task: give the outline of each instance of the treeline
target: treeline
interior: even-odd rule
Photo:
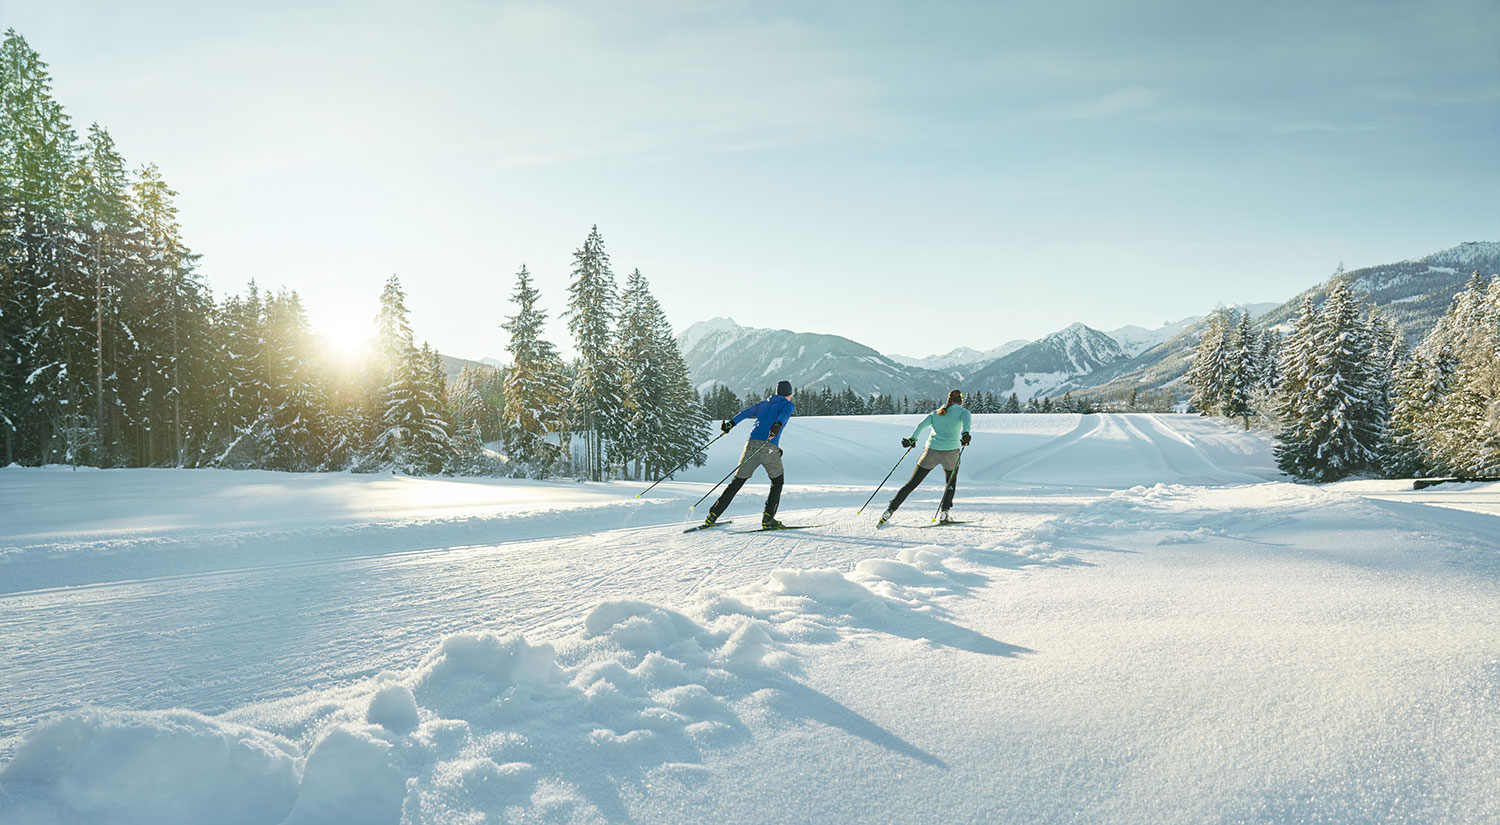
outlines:
[[[1194,390],[1193,405],[1206,413],[1246,419],[1258,415],[1275,434],[1277,463],[1287,473],[1307,480],[1330,481],[1361,473],[1399,478],[1429,476],[1486,477],[1500,475],[1500,277],[1487,279],[1476,272],[1433,329],[1412,349],[1391,322],[1354,294],[1345,282],[1337,279],[1321,305],[1305,297],[1284,341],[1271,332],[1256,332],[1244,314],[1224,310],[1214,316],[1198,348],[1188,379]]]
[[[935,399],[902,397],[879,393],[863,396],[848,387],[836,392],[829,387],[816,390],[798,391],[794,397],[797,416],[824,416],[925,414],[937,408],[938,403]],[[1084,398],[1075,399],[1070,392],[1055,401],[1050,397],[1034,398],[1022,403],[1015,392],[1003,400],[990,392],[984,392],[965,397],[964,404],[973,413],[995,414],[1014,413],[1095,413],[1100,411],[1091,399]],[[768,386],[758,398],[748,391],[744,397],[736,396],[734,392],[722,384],[715,384],[700,396],[700,402],[712,418],[727,419],[755,401],[770,395],[772,391]]]
[[[631,273],[622,292],[617,290],[608,255],[596,226],[575,255],[567,318],[579,357],[566,367],[542,333],[546,316],[525,266],[518,272],[513,299],[520,311],[503,326],[511,335],[508,349],[512,362],[505,375],[499,430],[511,460],[535,477],[563,472],[599,480],[611,477],[654,478],[684,462],[701,463],[708,418],[690,383],[687,368],[663,311],[638,269]]]
[[[517,474],[582,473],[592,478],[646,474],[690,458],[707,425],[661,310],[637,270],[619,293],[596,227],[575,257],[568,320],[581,357],[565,365],[541,335],[542,312],[524,266],[517,279],[518,314],[506,322],[513,368],[466,370],[450,384],[436,352],[413,337],[400,281],[393,276],[383,287],[373,351],[356,365],[330,358],[318,344],[296,291],[262,291],[253,281],[243,294],[216,301],[200,277],[197,257],[182,239],[172,190],[154,165],[129,170],[106,129],[94,123],[81,139],[53,94],[45,63],[13,29],[0,42],[0,435],[5,463],[202,467]],[[498,459],[481,445],[501,440],[506,456]]]

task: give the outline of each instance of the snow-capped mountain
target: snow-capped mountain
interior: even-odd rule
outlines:
[[[1166,323],[1154,329],[1128,325],[1107,333],[1078,323],[1031,343],[1012,342],[987,352],[965,347],[924,358],[886,355],[841,336],[742,327],[726,317],[690,325],[677,339],[700,390],[718,381],[736,392],[757,395],[783,377],[800,389],[821,387],[937,399],[955,383],[968,391],[988,391],[1004,397],[1014,391],[1022,400],[1079,391],[1105,399],[1126,397],[1132,389],[1171,387],[1183,376],[1206,323],[1206,315]],[[1414,342],[1429,330],[1473,272],[1500,274],[1500,242],[1470,242],[1414,260],[1353,270],[1339,274],[1379,307]],[[1332,279],[1282,304],[1242,304],[1261,327],[1282,325],[1292,318],[1305,294],[1320,302]]]
[[[1485,275],[1500,274],[1500,242],[1469,242],[1416,259],[1342,272],[1261,314],[1255,311],[1263,305],[1248,305],[1259,327],[1275,327],[1292,321],[1304,297],[1311,296],[1319,305],[1336,278],[1346,280],[1356,292],[1365,296],[1404,333],[1409,343],[1415,343],[1435,324],[1475,270]],[[1201,319],[1165,342],[1124,363],[1116,364],[1064,387],[1071,390],[1090,389],[1090,393],[1106,399],[1124,397],[1133,388],[1153,388],[1173,385],[1185,374],[1206,322]]]
[[[935,399],[945,393],[953,379],[942,373],[903,365],[864,345],[841,336],[743,327],[728,318],[716,318],[688,326],[677,339],[695,385],[702,391],[720,382],[736,393],[756,397],[782,379],[789,380],[798,391],[827,387],[838,391],[848,386],[861,394],[877,393]]]
[[[1178,333],[1201,320],[1203,316],[1198,315],[1171,322],[1166,322],[1153,330],[1134,325],[1128,325],[1105,333],[1115,340],[1127,355],[1134,357],[1171,338]]]
[[[982,351],[967,347],[959,347],[940,355],[932,355],[922,358],[893,354],[888,356],[893,360],[904,365],[943,372],[950,372],[954,370],[967,370],[971,372],[994,360],[1014,352],[1030,342],[1025,339],[1015,339],[993,349]]]
[[[967,382],[970,391],[990,391],[1002,397],[1014,393],[1022,400],[1050,395],[1059,387],[1107,366],[1130,358],[1115,338],[1078,322],[1068,327],[1029,344],[989,364],[969,378]]]

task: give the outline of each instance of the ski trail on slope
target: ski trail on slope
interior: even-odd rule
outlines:
[[[1266,479],[1239,471],[1229,470],[1213,460],[1205,449],[1155,414],[1134,418],[1133,421],[1143,423],[1149,431],[1144,434],[1165,454],[1170,451],[1188,461],[1198,463],[1209,470],[1207,483],[1263,483]]]
[[[1030,467],[1059,452],[1098,429],[1100,423],[1097,416],[1079,416],[1080,420],[1072,430],[1065,434],[1057,436],[1042,444],[981,467],[975,473],[976,480],[992,480],[1007,481],[1015,473]],[[990,478],[998,471],[998,477]]]

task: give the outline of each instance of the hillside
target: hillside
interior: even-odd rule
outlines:
[[[1348,282],[1356,292],[1365,295],[1388,317],[1392,319],[1410,343],[1416,343],[1434,325],[1474,271],[1487,275],[1500,273],[1500,242],[1468,242],[1418,259],[1361,268],[1340,273],[1255,317],[1259,326],[1278,326],[1291,322],[1304,298],[1310,296],[1319,305],[1337,279]],[[1202,319],[1156,347],[1131,360],[1112,365],[1061,387],[1106,399],[1123,397],[1133,388],[1157,388],[1173,386],[1185,374],[1207,320]]]
[[[1117,341],[1104,333],[1079,323],[1075,324],[1027,345],[993,362],[976,372],[966,383],[969,391],[988,391],[1004,397],[1014,393],[1023,401],[1055,394],[1056,389],[1102,368],[1129,359],[1128,355]]]
[[[799,392],[827,387],[838,391],[849,387],[860,393],[935,398],[946,392],[953,380],[944,373],[903,365],[869,347],[841,336],[743,327],[726,318],[717,318],[690,326],[677,338],[693,381],[700,390],[720,382],[739,395],[758,396],[782,379],[789,380]]]

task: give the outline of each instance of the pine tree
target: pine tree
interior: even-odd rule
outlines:
[[[730,418],[747,406],[726,385],[715,383],[703,397],[701,402],[710,417],[714,419],[724,420]]]
[[[1441,398],[1434,412],[1434,425],[1430,428],[1428,447],[1441,464],[1451,472],[1463,476],[1490,476],[1500,473],[1500,370],[1500,286],[1486,280],[1476,272],[1432,334],[1433,344],[1446,345],[1453,358],[1448,390]]]
[[[566,431],[568,412],[563,365],[552,344],[542,336],[547,315],[539,306],[539,292],[533,287],[528,269],[523,265],[517,275],[516,288],[511,298],[519,310],[501,327],[511,334],[508,349],[512,363],[505,375],[502,435],[509,460],[526,474],[538,477],[546,475],[557,461]]]
[[[488,366],[470,366],[463,367],[455,378],[448,385],[447,401],[456,426],[471,426],[480,442],[500,440],[504,401],[504,377],[499,369]]]
[[[412,475],[441,473],[458,450],[453,442],[451,426],[444,415],[441,367],[435,352],[424,343],[422,349],[408,348],[396,366],[394,379],[383,392],[384,404],[380,432],[375,441],[377,455],[396,471]]]
[[[1227,366],[1226,384],[1223,388],[1220,414],[1228,418],[1244,418],[1246,430],[1249,428],[1249,417],[1254,414],[1254,396],[1258,383],[1257,357],[1256,346],[1258,338],[1251,324],[1249,312],[1241,311],[1237,315],[1234,327],[1225,343]]]
[[[267,368],[268,414],[265,449],[260,459],[262,466],[280,470],[309,471],[322,465],[324,457],[323,440],[325,436],[323,388],[312,371],[312,334],[305,312],[296,293],[283,291],[267,303],[262,359]]]
[[[1262,397],[1274,394],[1280,382],[1280,355],[1282,343],[1280,332],[1274,329],[1266,329],[1259,337],[1256,359],[1257,363],[1258,392]]]
[[[578,353],[572,390],[575,429],[584,436],[584,459],[588,476],[591,480],[603,480],[607,445],[621,436],[621,397],[611,329],[616,317],[618,301],[609,259],[595,225],[584,244],[574,255],[569,307],[566,313]]]
[[[208,302],[195,270],[198,257],[182,243],[173,200],[177,193],[169,188],[154,165],[144,165],[131,189],[141,229],[141,266],[139,276],[144,289],[141,331],[149,337],[141,351],[144,361],[136,367],[146,387],[147,463],[155,463],[159,456],[169,457],[179,467],[186,463],[192,413],[201,399],[189,395],[189,388],[196,385],[194,369],[208,353],[204,333]]]
[[[620,332],[616,351],[625,417],[624,435],[615,443],[629,446],[630,453],[619,453],[619,460],[633,460],[635,478],[655,477],[698,455],[707,427],[707,415],[693,392],[686,365],[666,317],[640,270],[634,270],[621,297]]]
[[[1187,375],[1187,382],[1193,389],[1191,405],[1206,415],[1222,415],[1230,394],[1233,379],[1232,375],[1233,321],[1231,310],[1220,308],[1210,316]]]
[[[1444,344],[1435,354],[1420,346],[1403,364],[1395,382],[1386,440],[1381,448],[1381,470],[1387,477],[1400,478],[1424,476],[1443,468],[1429,446],[1434,440],[1431,426],[1436,417],[1434,413],[1447,393],[1455,365],[1451,350]]]
[[[101,443],[115,441],[119,435],[117,422],[112,426],[110,416],[119,408],[118,379],[120,365],[115,357],[126,319],[122,315],[118,300],[122,284],[130,275],[131,257],[138,239],[128,195],[129,181],[124,162],[107,131],[96,123],[92,127],[69,184],[70,222],[76,229],[76,258],[80,279],[86,287],[92,284],[92,319],[90,340],[93,364],[93,412],[91,426]]]
[[[59,429],[87,396],[87,376],[87,331],[79,323],[92,303],[68,264],[67,181],[72,170],[76,139],[69,118],[53,98],[46,64],[12,28],[0,44],[0,121],[5,125],[0,146],[0,204],[7,230],[7,259],[0,287],[0,387],[0,423],[4,426],[6,462],[22,457],[33,463],[57,457]]]
[[[1383,438],[1386,414],[1379,370],[1375,363],[1376,341],[1368,318],[1346,283],[1337,280],[1329,292],[1320,313],[1312,323],[1311,335],[1306,335],[1302,317],[1294,331],[1296,368],[1287,370],[1287,390],[1294,394],[1287,400],[1276,451],[1279,466],[1291,475],[1329,482],[1372,467]]]

